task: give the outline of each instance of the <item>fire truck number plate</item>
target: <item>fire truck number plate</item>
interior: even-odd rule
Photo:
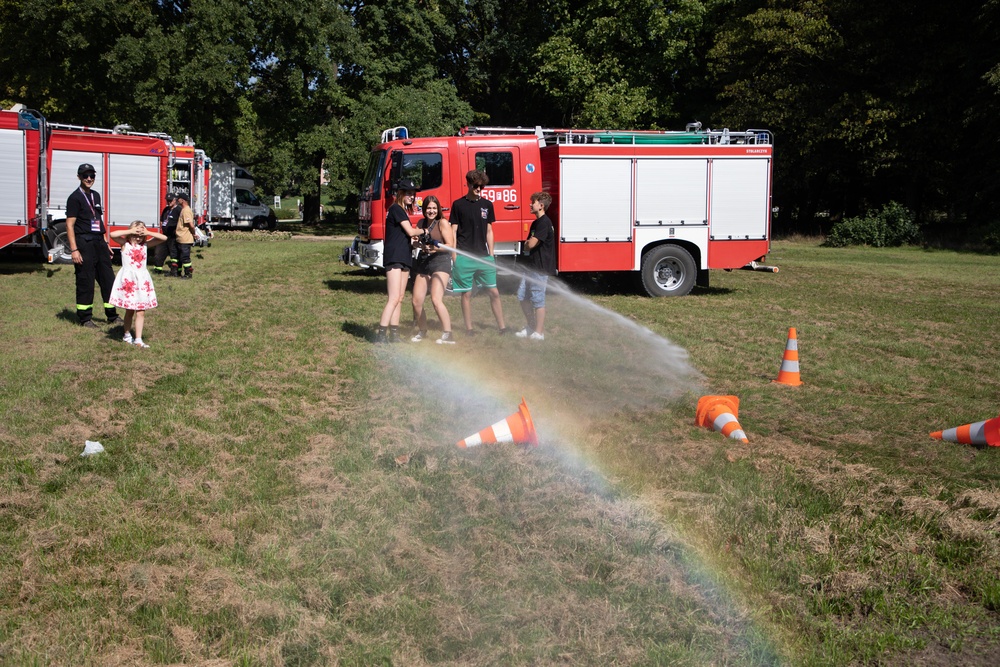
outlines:
[[[512,203],[517,202],[518,199],[516,190],[512,188],[507,188],[503,189],[484,189],[482,196],[492,202],[497,202]]]

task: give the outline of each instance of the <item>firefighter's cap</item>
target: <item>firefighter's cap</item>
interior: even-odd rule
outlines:
[[[185,193],[180,193],[176,195],[176,199],[185,201],[186,202],[190,203],[190,198],[188,197],[190,196]]]
[[[176,198],[175,194],[171,192],[169,192],[165,195],[165,199],[167,202],[171,202],[175,200]]]
[[[83,176],[88,173],[94,173],[96,177],[96,170],[92,164],[86,163],[83,164],[79,165],[77,174],[79,178],[79,176]]]
[[[399,181],[397,188],[398,191],[409,191],[416,192],[418,188],[413,180],[409,178],[404,178]]]

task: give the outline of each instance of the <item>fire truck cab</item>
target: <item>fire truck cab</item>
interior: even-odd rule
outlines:
[[[542,186],[538,142],[534,136],[471,134],[447,137],[410,139],[406,128],[399,127],[384,131],[381,143],[373,149],[359,199],[359,234],[353,245],[345,250],[344,258],[349,263],[366,268],[381,268],[386,213],[394,201],[395,187],[402,178],[412,178],[418,187],[417,202],[418,212],[411,218],[415,222],[420,219],[423,200],[432,195],[440,200],[444,216],[448,217],[452,203],[467,193],[465,174],[472,169],[480,169],[486,172],[490,182],[481,195],[494,203],[496,220],[494,224],[495,250],[498,255],[515,255],[534,218],[524,195],[540,190]]]
[[[706,285],[708,269],[738,269],[763,258],[769,250],[772,144],[770,131],[701,130],[700,124],[690,124],[684,132],[499,128],[469,127],[452,137],[411,138],[403,126],[386,130],[372,152],[359,199],[359,234],[341,256],[345,262],[367,268],[381,268],[385,216],[399,179],[412,178],[416,183],[418,208],[429,194],[439,197],[446,217],[452,202],[466,193],[465,173],[472,169],[483,169],[491,180],[482,195],[494,202],[497,221],[494,225],[496,255],[517,255],[531,226],[530,194],[544,189],[554,198],[548,213],[556,228],[559,273],[640,271],[644,288],[652,296],[686,295],[698,281]]]

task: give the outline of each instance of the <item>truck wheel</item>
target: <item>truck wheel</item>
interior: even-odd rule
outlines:
[[[697,276],[697,267],[690,253],[680,246],[669,244],[656,247],[643,255],[641,266],[641,274],[643,286],[648,294],[655,297],[666,296],[683,296],[688,294],[695,284]]]
[[[251,228],[255,230],[266,230],[268,227],[268,220],[266,216],[256,216],[252,221]]]
[[[72,259],[65,222],[60,222],[55,225],[45,232],[49,237],[49,251],[52,255],[54,264],[73,264]]]

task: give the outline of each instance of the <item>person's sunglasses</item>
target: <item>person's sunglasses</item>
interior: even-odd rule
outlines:
[[[92,180],[96,178],[96,174],[94,173],[88,173],[83,175],[83,179],[88,180]]]

